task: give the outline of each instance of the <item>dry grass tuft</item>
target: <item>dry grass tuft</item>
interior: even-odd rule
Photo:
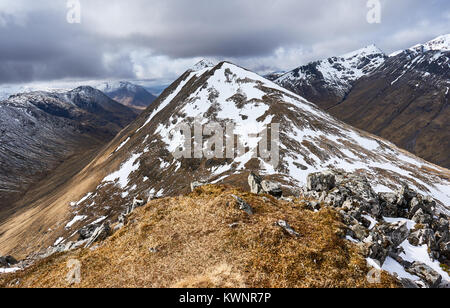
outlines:
[[[52,257],[37,264],[28,270],[0,278],[0,287],[252,287],[303,287],[399,287],[398,280],[383,273],[382,283],[377,285],[369,284],[366,279],[369,269],[355,245],[342,239],[344,228],[337,213],[331,210],[323,210],[317,213],[302,209],[301,202],[290,203],[279,201],[271,197],[264,198],[231,187],[210,185],[198,189],[189,195],[152,201],[146,207],[138,209],[130,218],[130,223],[95,250],[81,250]],[[80,260],[82,267],[80,284],[69,286],[65,279],[69,270],[67,264],[70,259]],[[233,194],[239,196],[252,206],[255,214],[251,217],[237,207]],[[287,221],[301,236],[291,237],[275,224],[280,219]]]

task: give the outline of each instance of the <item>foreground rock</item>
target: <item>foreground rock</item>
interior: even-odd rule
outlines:
[[[254,173],[250,173],[248,180],[251,192],[255,194],[268,194],[273,196],[277,198],[281,198],[283,194],[281,186],[279,183],[276,183],[265,180],[260,176]]]
[[[320,173],[309,174],[307,181],[307,186],[302,192],[305,199],[317,199],[319,204],[337,209],[342,216],[344,222],[347,226],[347,236],[357,241],[365,256],[382,266],[388,257],[392,258],[408,272],[421,278],[423,284],[429,287],[442,287],[443,276],[427,265],[418,261],[411,263],[404,260],[405,252],[402,246],[407,243],[416,247],[421,247],[425,245],[431,259],[450,266],[449,250],[450,240],[449,217],[436,211],[436,202],[430,197],[423,196],[404,185],[397,191],[393,193],[382,193],[376,194],[365,177],[340,170],[330,170]],[[309,208],[316,210],[321,206],[310,204]],[[405,279],[405,285],[414,286],[415,282],[409,283]],[[411,225],[415,225],[413,230]]]
[[[18,262],[14,257],[10,256],[6,256],[4,257],[0,257],[0,268],[8,268],[14,265],[18,264]]]
[[[418,262],[414,262],[411,267],[408,268],[407,271],[412,274],[420,277],[427,283],[430,288],[437,288],[440,284],[442,281],[442,276],[428,266],[422,263]]]

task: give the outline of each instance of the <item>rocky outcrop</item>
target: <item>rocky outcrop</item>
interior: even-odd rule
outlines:
[[[277,223],[278,226],[280,227],[288,234],[295,237],[299,237],[301,235],[293,229],[287,222],[283,220],[279,220]]]
[[[0,256],[0,268],[8,268],[14,265],[18,264],[18,262],[15,258],[11,256],[7,256],[3,257]]]
[[[89,248],[92,244],[96,242],[103,241],[111,235],[111,229],[108,223],[105,223],[103,224],[97,228],[96,228],[94,232],[87,242],[85,246],[85,248]]]
[[[309,202],[306,207],[315,210],[325,207],[335,208],[342,216],[343,221],[347,226],[347,236],[355,240],[365,256],[374,260],[382,266],[389,256],[400,264],[407,271],[419,277],[426,286],[433,287],[441,286],[442,276],[427,265],[419,262],[410,263],[404,260],[404,252],[402,245],[407,243],[417,247],[427,245],[430,258],[445,264],[450,264],[449,253],[450,232],[449,225],[449,219],[446,215],[437,213],[435,201],[430,197],[423,196],[411,189],[405,184],[397,191],[393,193],[375,193],[366,178],[357,174],[351,174],[341,170],[331,170],[320,173],[315,173],[308,176],[307,187],[302,190],[303,197],[308,200],[315,199],[319,202]],[[410,225],[415,224],[414,230],[408,225],[408,220]],[[413,286],[406,281],[406,285]]]
[[[407,270],[410,274],[416,275],[420,277],[426,282],[429,287],[434,288],[438,287],[442,281],[442,276],[438,273],[425,264],[418,262],[414,262]]]
[[[260,176],[252,172],[250,174],[248,178],[248,182],[250,187],[251,192],[255,194],[268,194],[273,196],[277,198],[281,198],[283,194],[282,189],[280,184],[265,180]]]
[[[307,189],[310,191],[318,191],[316,192],[328,191],[334,188],[336,183],[336,179],[335,176],[336,175],[331,172],[326,172],[322,173],[315,173],[308,175],[307,180]]]
[[[237,202],[239,209],[245,212],[249,215],[253,215],[253,211],[252,207],[241,198],[235,195],[232,195],[232,196]]]

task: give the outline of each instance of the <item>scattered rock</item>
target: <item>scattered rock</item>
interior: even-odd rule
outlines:
[[[114,226],[114,230],[115,232],[121,229],[125,226],[123,223],[119,223]]]
[[[87,242],[85,246],[85,248],[89,248],[93,243],[104,240],[111,235],[111,229],[108,223],[104,223],[96,229],[92,235]]]
[[[356,224],[351,227],[351,230],[354,236],[353,237],[361,241],[362,241],[368,236],[368,232],[366,228],[365,229],[362,225]]]
[[[411,280],[406,278],[402,278],[400,281],[403,287],[403,288],[408,289],[416,289],[420,288],[415,282]]]
[[[301,235],[295,231],[287,222],[283,220],[279,220],[277,223],[278,226],[282,228],[290,235],[295,237],[299,237]]]
[[[318,172],[320,173],[315,173],[308,175],[307,180],[307,189],[310,191],[318,191],[316,192],[326,191],[330,190],[334,188],[336,183],[336,179],[334,174],[330,172],[321,172],[323,173]]]
[[[398,209],[397,198],[397,194],[393,193],[379,193],[378,196],[380,203],[381,212],[382,216],[387,217],[398,217]]]
[[[428,214],[424,213],[423,209],[421,208],[420,208],[411,219],[412,220],[418,224],[429,225],[431,224],[432,220],[432,216]]]
[[[442,280],[442,276],[434,270],[427,265],[419,262],[415,262],[410,266],[412,267],[407,268],[406,271],[421,278],[427,283],[430,288],[436,288],[441,284]]]
[[[4,257],[0,257],[0,268],[7,268],[13,265],[15,265],[19,263],[14,257],[10,256],[6,256]]]
[[[123,224],[123,225],[127,224],[128,220],[127,216],[123,213],[119,215],[118,220],[119,224]]]
[[[203,186],[208,185],[208,183],[203,181],[196,181],[191,183],[191,190],[192,192],[196,189]]]
[[[281,198],[283,193],[280,184],[264,180],[264,181],[261,182],[261,187],[264,193],[266,193],[273,196],[277,198]]]
[[[141,199],[135,198],[133,200],[133,208],[135,208],[143,206],[145,203],[145,201]]]
[[[429,229],[421,229],[410,234],[408,238],[409,243],[414,246],[419,246],[428,245],[429,248],[433,250],[437,248],[433,230]]]
[[[262,177],[252,172],[248,177],[248,181],[250,188],[251,193],[256,194],[261,194],[265,193],[273,196],[277,198],[281,198],[282,196],[282,191],[281,186],[280,184],[265,180],[262,179]]]
[[[253,215],[253,210],[250,205],[245,202],[244,200],[237,196],[233,195],[231,196],[236,199],[237,203],[238,203],[239,209],[244,211],[249,215]]]
[[[92,225],[88,225],[82,228],[78,231],[79,236],[79,240],[86,240],[90,238],[91,238],[95,231],[95,230],[101,226],[101,224],[90,224]]]
[[[392,243],[394,247],[396,247],[403,243],[408,237],[410,235],[410,231],[407,226],[407,222],[396,222],[398,223],[388,224],[383,224],[377,228],[379,232],[381,232],[386,235],[389,236]]]
[[[442,243],[439,245],[439,249],[440,253],[448,259],[450,259],[450,242],[445,242],[447,243]]]
[[[259,194],[263,192],[262,185],[261,187],[262,178],[258,175],[252,172],[250,175],[249,174],[248,181],[250,188],[251,193],[255,194]]]

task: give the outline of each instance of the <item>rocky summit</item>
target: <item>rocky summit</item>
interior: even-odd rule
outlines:
[[[375,193],[365,177],[357,174],[350,174],[340,170],[323,172],[308,175],[308,186],[303,189],[302,194],[306,199],[319,200],[309,202],[308,206],[313,210],[320,210],[323,206],[335,208],[340,214],[347,227],[347,239],[357,244],[363,252],[369,263],[376,267],[387,271],[399,278],[404,286],[411,287],[444,287],[449,285],[449,277],[448,266],[450,258],[448,247],[450,239],[449,216],[436,212],[436,203],[428,196],[424,196],[411,189],[406,185],[394,193]]]
[[[136,198],[116,221],[101,221],[82,228],[78,231],[78,240],[53,247],[18,262],[11,256],[1,258],[3,272],[10,275],[0,276],[0,285],[11,287],[41,286],[46,287],[74,286],[97,287],[151,286],[216,287],[232,286],[251,287],[257,286],[274,287],[375,287],[444,288],[449,286],[450,242],[449,216],[436,213],[436,202],[404,186],[395,193],[375,193],[366,178],[356,173],[347,173],[341,170],[330,170],[308,175],[307,186],[299,188],[297,196],[285,196],[263,188],[266,180],[253,172],[248,176],[250,193],[232,187],[196,182],[191,193],[173,198],[150,199],[146,202]],[[61,267],[74,258],[81,261],[85,268],[81,282],[66,281],[61,273]],[[168,266],[183,257],[182,267],[174,266],[159,279],[153,280],[155,268]],[[117,267],[124,268],[139,267],[140,271],[130,271],[126,280],[118,277]],[[207,252],[224,261],[218,266],[209,258],[198,257],[197,251]],[[345,281],[335,276],[337,263],[341,274],[346,273]],[[126,261],[118,256],[125,254],[123,249],[128,249]],[[286,264],[292,262],[291,270],[284,272]],[[203,273],[198,272],[198,262],[202,262]],[[285,257],[273,258],[282,251]],[[102,263],[106,256],[112,263]],[[310,275],[299,280],[305,271]],[[181,237],[177,240],[173,238],[175,232]],[[101,269],[90,272],[101,263]],[[225,250],[229,258],[221,256]],[[119,278],[104,280],[106,276]],[[273,183],[267,187],[274,188],[277,184]],[[181,241],[190,245],[180,245]]]

